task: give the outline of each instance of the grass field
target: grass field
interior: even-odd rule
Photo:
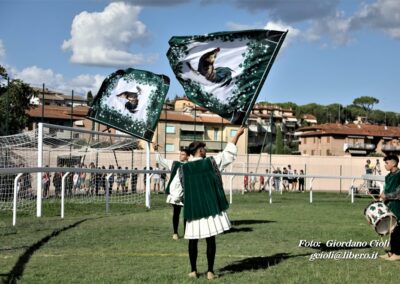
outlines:
[[[52,202],[45,203],[43,210],[44,217],[38,219],[31,216],[19,214],[16,228],[11,226],[11,213],[0,212],[0,277],[6,284],[18,278],[18,283],[206,283],[206,273],[205,240],[199,242],[198,269],[200,273],[200,279],[190,279],[186,276],[190,271],[186,240],[173,241],[171,223],[172,210],[165,202],[164,195],[153,195],[151,211],[139,206],[110,204],[110,214],[104,214],[104,205],[80,204],[66,204],[65,220],[59,219],[59,204]],[[213,282],[218,283],[399,283],[400,262],[391,262],[380,259],[318,259],[310,262],[311,255],[318,252],[383,254],[384,250],[378,247],[348,248],[335,246],[327,247],[328,241],[355,241],[368,242],[381,239],[366,222],[363,212],[370,199],[358,197],[352,205],[346,195],[327,193],[314,193],[314,204],[309,204],[308,194],[288,193],[274,195],[273,204],[268,204],[268,193],[253,193],[244,195],[234,195],[233,203],[228,211],[233,227],[230,232],[217,236],[217,251],[215,271],[220,277]],[[321,248],[298,247],[300,240],[321,242]]]

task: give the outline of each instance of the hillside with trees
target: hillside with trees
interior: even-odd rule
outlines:
[[[336,104],[322,105],[313,103],[302,105],[298,105],[292,102],[278,103],[260,102],[261,105],[276,105],[283,108],[292,109],[295,115],[300,121],[304,114],[312,114],[317,118],[318,124],[330,123],[341,122],[339,123],[351,122],[357,119],[357,117],[365,117],[368,122],[372,124],[375,124],[391,126],[400,126],[400,113],[390,112],[385,112],[381,110],[372,108],[379,103],[378,99],[371,97],[360,97],[353,100],[353,104],[345,106],[335,103]]]

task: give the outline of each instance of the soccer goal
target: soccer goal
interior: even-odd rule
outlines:
[[[20,211],[34,212],[36,207],[36,175],[22,170],[22,168],[29,168],[37,166],[37,150],[38,132],[35,130],[20,134],[0,137],[0,210],[4,211],[16,209]],[[18,202],[14,202],[15,198]]]
[[[136,138],[120,133],[101,132],[47,124],[39,124],[38,129],[12,136],[0,137],[0,210],[12,210],[16,202],[16,211],[27,210],[33,211],[36,204],[36,212],[38,217],[42,215],[42,203],[61,202],[62,207],[71,203],[103,203],[107,201],[107,205],[114,203],[137,204],[144,204],[146,199],[145,176],[143,169],[146,165],[146,153],[141,148]],[[18,168],[25,168],[19,172]],[[13,197],[17,193],[15,202]]]

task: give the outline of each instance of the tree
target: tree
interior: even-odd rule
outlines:
[[[365,111],[367,118],[369,113],[373,108],[374,105],[379,103],[379,100],[373,97],[366,96],[362,96],[353,100],[353,104],[360,107]]]
[[[87,104],[90,106],[92,104],[93,100],[93,95],[91,91],[90,90],[87,94]]]
[[[275,150],[275,154],[284,154],[284,146],[282,134],[281,127],[277,125],[276,130]]]
[[[29,85],[18,79],[9,80],[6,69],[0,65],[0,121],[2,122],[0,128],[0,135],[9,135],[18,133],[27,126],[28,116],[25,111],[29,109],[30,98],[36,93]]]

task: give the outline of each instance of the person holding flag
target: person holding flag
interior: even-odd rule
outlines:
[[[229,230],[231,226],[227,213],[225,212],[229,206],[225,195],[221,176],[221,172],[237,158],[237,149],[236,145],[240,136],[244,133],[244,127],[240,127],[236,134],[228,144],[224,150],[215,156],[210,157],[206,157],[205,143],[198,141],[192,142],[189,146],[189,152],[193,156],[192,160],[185,164],[181,165],[181,181],[184,191],[184,216],[186,223],[185,238],[189,240],[188,248],[191,267],[191,271],[189,277],[198,278],[197,267],[198,243],[198,239],[206,239],[207,245],[207,256],[208,268],[207,277],[210,281],[215,278],[214,269],[214,265],[216,250],[216,245],[215,236]]]
[[[171,175],[167,186],[165,190],[166,194],[168,194],[166,202],[172,205],[173,209],[173,216],[172,220],[173,226],[173,233],[172,240],[179,240],[178,230],[179,220],[181,209],[183,205],[183,191],[179,177],[179,169],[182,164],[187,162],[189,158],[189,151],[186,149],[181,149],[179,157],[179,161],[168,160],[164,158],[156,151],[156,160],[160,166],[171,171]],[[158,145],[153,143],[153,149],[158,152]]]

